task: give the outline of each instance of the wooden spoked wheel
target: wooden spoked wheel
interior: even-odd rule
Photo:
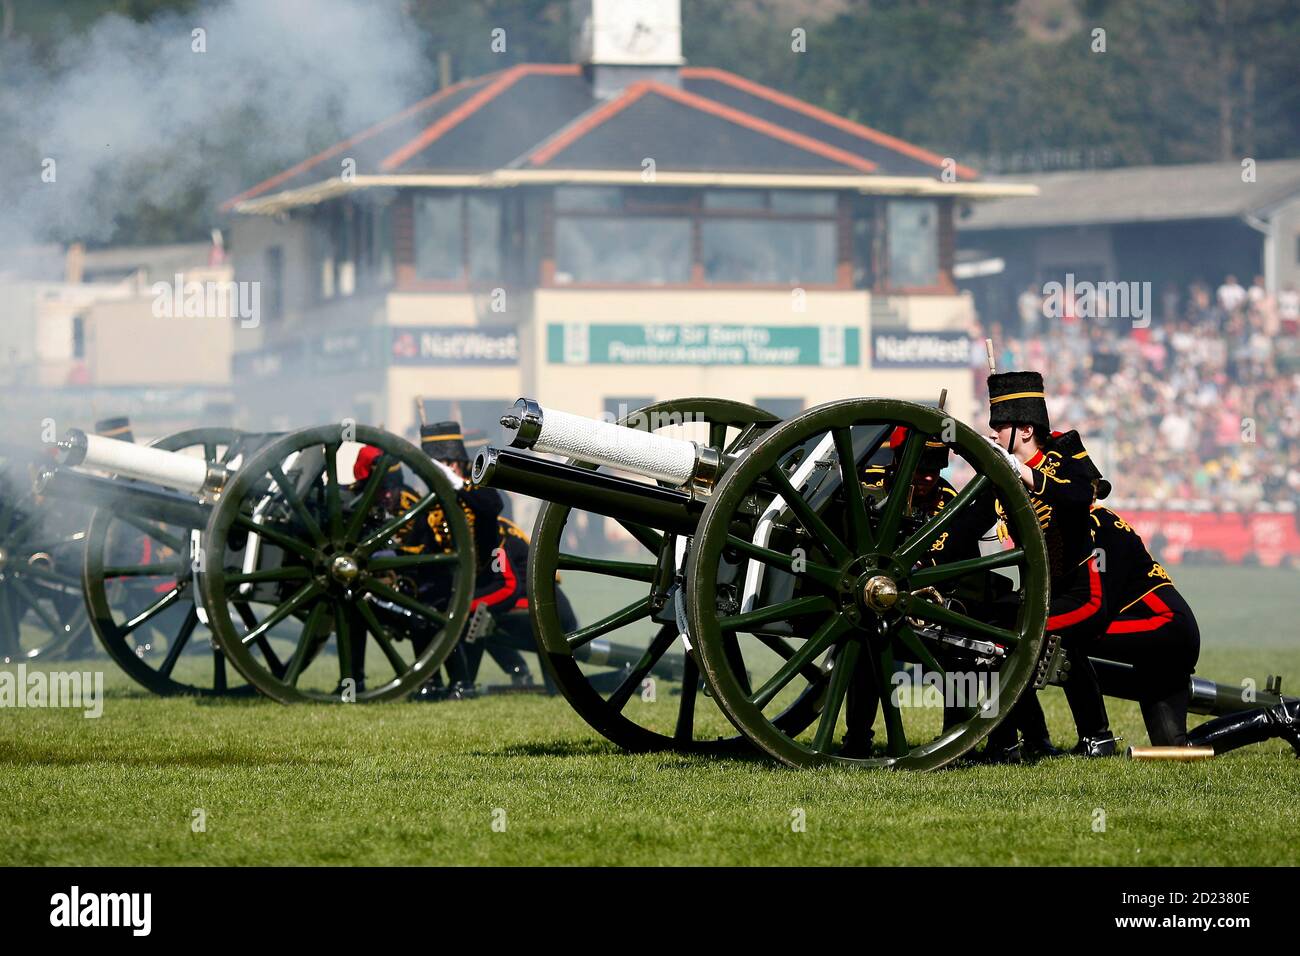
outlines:
[[[201,593],[218,642],[235,668],[259,691],[279,701],[383,701],[405,696],[436,672],[464,630],[473,589],[475,556],[468,522],[451,483],[437,465],[410,443],[376,428],[329,425],[297,431],[272,442],[250,456],[224,490],[203,535],[208,565],[199,575]],[[366,479],[352,482],[351,461],[365,444],[381,450]],[[272,646],[271,656],[258,647],[264,640]]]
[[[896,400],[854,399],[820,405],[777,426],[758,439],[723,478],[701,517],[688,563],[687,613],[704,676],[721,706],[738,729],[765,752],[798,768],[836,761],[860,766],[932,769],[968,752],[1004,717],[1034,675],[1047,615],[1048,565],[1042,534],[1022,483],[984,438],[932,408]],[[934,517],[910,514],[912,480],[927,436],[944,441],[975,470],[975,477]],[[946,564],[931,565],[931,545],[988,495],[995,495],[1014,546]],[[837,738],[846,699],[855,687],[877,699],[884,725],[883,743],[863,755],[847,756]],[[798,693],[808,665],[822,665],[835,656],[821,716],[804,732],[790,733],[773,716],[785,698]],[[896,663],[911,660],[945,687],[963,687],[969,694],[941,728],[942,708],[911,706],[897,691]],[[891,485],[879,501],[866,496],[860,470],[898,425],[908,429]],[[743,664],[766,632],[798,646],[788,660],[766,679],[751,682]],[[950,599],[959,589],[980,590],[1004,592],[998,624]],[[739,596],[728,587],[739,571],[748,586]],[[935,588],[945,600],[927,599]]]

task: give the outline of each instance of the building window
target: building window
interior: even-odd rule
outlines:
[[[931,288],[939,285],[939,224],[938,204],[932,201],[920,200],[894,200],[888,204],[887,218],[888,274],[889,287],[896,289],[917,288]]]
[[[555,280],[557,284],[578,283],[619,283],[649,285],[682,284],[689,282],[691,270],[691,221],[687,218],[645,217],[591,218],[561,218],[556,220]]]
[[[468,201],[468,272],[471,280],[486,281],[499,281],[502,274],[502,206],[499,196],[469,196]]]
[[[767,206],[766,198],[767,194],[761,190],[730,189],[726,190],[704,190],[702,197],[702,204],[704,209],[709,211],[718,210],[764,210]]]
[[[868,289],[874,287],[876,276],[876,265],[881,259],[881,229],[878,224],[880,213],[880,207],[874,198],[866,196],[854,196],[850,203],[852,239],[852,285],[858,289]]]
[[[367,287],[384,287],[390,285],[394,276],[393,250],[392,202],[368,207],[364,218],[365,232],[363,236],[366,253],[364,259],[363,285]]]
[[[554,191],[554,200],[556,209],[566,211],[620,211],[622,207],[622,190],[618,187],[557,187]]]
[[[349,201],[336,201],[317,210],[312,237],[312,263],[317,276],[317,292],[320,299],[349,296],[361,290],[390,282],[392,277],[392,232],[387,208]],[[269,250],[263,263],[269,280],[284,268],[282,259],[273,263]]]
[[[463,244],[462,196],[456,194],[436,195],[418,195],[414,197],[414,243],[416,274],[421,279],[456,280],[463,278]]]
[[[827,216],[834,216],[836,212],[836,197],[834,193],[796,190],[772,190],[769,201],[771,210],[776,213]]]
[[[415,274],[419,279],[443,281],[463,281],[467,278],[476,284],[503,282],[502,256],[504,231],[502,227],[503,204],[500,196],[491,194],[477,195],[424,193],[413,196]]]
[[[598,187],[558,187],[554,192],[555,216],[554,284],[610,283],[644,285],[727,284],[780,285],[833,285],[837,281],[838,243],[838,197],[834,192],[748,189],[710,189],[704,190]]]
[[[336,207],[332,225],[332,242],[336,264],[336,287],[339,295],[346,296],[353,294],[356,290],[356,263],[355,208],[350,204],[344,204]]]
[[[85,359],[85,322],[83,316],[77,315],[72,318],[72,358],[77,359]]]
[[[705,219],[700,223],[701,255],[705,281],[717,283],[798,284],[832,284],[835,280],[835,223],[746,219]]]

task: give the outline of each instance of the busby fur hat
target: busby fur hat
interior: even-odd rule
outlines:
[[[1051,449],[1078,462],[1094,483],[1097,499],[1102,500],[1108,497],[1112,489],[1111,483],[1104,478],[1084,446],[1078,431],[1073,430],[1064,433],[1056,432],[1052,435]]]
[[[939,472],[949,464],[949,449],[947,445],[937,440],[928,437],[926,441],[917,467],[923,472]],[[900,457],[907,433],[907,428],[898,425],[891,434],[889,441],[889,446],[893,453],[895,461]]]
[[[437,423],[423,424],[420,428],[421,446],[427,455],[436,460],[469,462],[469,456],[464,443],[464,437],[460,423],[455,421],[446,421]]]
[[[1015,371],[989,375],[987,380],[990,405],[990,428],[1002,425],[1037,426],[1046,431],[1051,431],[1046,403],[1043,378],[1040,373],[1031,371]]]

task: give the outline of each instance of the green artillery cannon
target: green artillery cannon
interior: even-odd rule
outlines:
[[[39,479],[38,490],[47,497],[96,505],[87,533],[82,579],[93,626],[108,653],[136,680],[157,693],[223,694],[250,688],[284,702],[311,700],[378,701],[405,696],[437,669],[460,637],[467,620],[475,564],[472,539],[450,475],[411,444],[378,429],[348,424],[305,429],[280,436],[255,436],[219,429],[197,429],[170,436],[146,448],[72,431],[59,445],[59,463]],[[347,481],[353,459],[365,443],[380,448],[381,456],[366,481]],[[411,534],[437,514],[440,549],[411,548]],[[385,481],[398,473],[414,504],[402,506]],[[435,599],[419,591],[423,572],[436,570],[439,589]],[[365,653],[372,642],[380,653]]]
[[[761,409],[712,399],[687,399],[643,408],[618,424],[582,419],[522,399],[503,419],[513,447],[483,449],[475,463],[474,481],[545,499],[534,530],[528,598],[541,657],[562,691],[593,727],[624,747],[719,751],[750,743],[793,766],[833,763],[929,769],[964,755],[987,734],[1037,673],[1047,611],[1047,561],[1041,533],[1022,485],[982,437],[933,408],[897,400],[859,399],[828,403],[782,423]],[[997,493],[1018,547],[935,568],[919,568],[918,560],[970,502],[987,487]],[[941,676],[958,667],[979,672],[961,719],[943,728],[936,714],[898,706],[890,682],[897,660],[914,659]],[[971,464],[977,476],[939,516],[927,520],[910,513],[910,489],[925,437],[952,434],[951,449]],[[555,575],[581,571],[612,585],[624,582],[641,589],[600,619],[568,632],[559,623],[552,594]],[[643,665],[610,694],[597,693],[575,655],[588,642],[632,627],[649,631]],[[881,698],[888,737],[882,754],[845,756],[836,739],[846,702],[868,684]],[[650,666],[679,640],[688,654],[677,706],[656,710],[630,704]],[[1010,623],[996,626],[930,597],[934,589],[986,590],[992,575],[1017,599]],[[895,487],[877,502],[868,499],[859,475],[899,425],[908,429]],[[642,553],[633,559],[593,554],[587,541],[564,530],[594,516],[621,529]],[[741,736],[719,733],[714,706]],[[529,451],[568,456],[564,463],[545,459]]]
[[[1048,602],[1047,557],[1042,535],[1023,485],[983,437],[932,407],[867,397],[827,403],[782,422],[758,408],[712,399],[687,399],[648,406],[615,423],[583,419],[521,399],[502,419],[511,447],[483,449],[474,464],[474,481],[541,498],[527,586],[539,655],[563,693],[593,728],[625,748],[720,752],[748,743],[794,767],[843,762],[857,766],[933,769],[967,754],[1003,718],[1028,685],[1042,686],[1057,677],[1062,655],[1044,633]],[[1014,547],[985,546],[980,555],[938,565],[922,560],[976,497],[987,491],[998,497]],[[926,438],[942,439],[976,474],[944,509],[931,516],[912,510],[912,483]],[[555,608],[556,575],[590,575],[619,600],[597,621],[566,629]],[[579,656],[590,643],[613,634],[630,643],[639,630],[645,651],[640,663],[610,692]],[[687,655],[676,707],[651,709],[632,702],[654,664],[679,641]],[[854,695],[879,697],[887,739],[868,755],[847,752],[836,740],[842,726],[854,719]],[[918,664],[946,690],[965,688],[963,700],[945,708],[911,708],[896,692],[895,674],[907,662]],[[891,485],[873,496],[860,478],[898,426],[907,429]],[[1194,712],[1222,714],[1238,709],[1228,690],[1197,677],[1191,688]],[[602,554],[601,537],[575,532],[592,526],[617,528],[637,554]],[[1100,664],[1113,694],[1135,696],[1121,671]],[[718,710],[740,736],[719,733]]]

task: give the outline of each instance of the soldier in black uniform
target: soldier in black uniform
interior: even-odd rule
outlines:
[[[1094,494],[1093,477],[1084,463],[1087,452],[1067,454],[1059,449],[1051,431],[1042,377],[1038,372],[1022,371],[989,375],[988,384],[990,399],[990,426],[997,434],[991,441],[1025,485],[1046,541],[1050,576],[1050,601],[1047,633],[1060,635],[1066,649],[1086,642],[1104,628],[1106,619],[1103,588],[1093,557],[1091,509]],[[1096,676],[1084,653],[1071,653],[1071,665],[1064,687],[1080,740],[1072,752],[1089,756],[1108,756],[1117,748]],[[1011,714],[990,734],[985,754],[989,759],[1019,759],[1016,731],[1028,727],[1038,743],[1045,744],[1047,753],[1055,752],[1046,739],[1045,723],[1040,724],[1035,690],[1027,690]],[[991,494],[983,496],[961,517],[955,536],[978,536],[999,518],[1000,507]]]
[[[1217,754],[1272,738],[1284,738],[1300,757],[1300,700],[1288,699],[1270,707],[1225,715],[1187,730],[1187,714],[1190,679],[1199,655],[1200,637],[1195,615],[1162,565],[1153,558],[1135,529],[1117,513],[1096,504],[1092,509],[1093,533],[1108,609],[1109,622],[1104,632],[1086,647],[1092,657],[1132,664],[1134,685],[1126,695],[1138,698],[1150,742],[1158,746],[1210,746]],[[1107,498],[1110,487],[1086,458],[1097,481],[1097,499]]]
[[[1133,665],[1136,694],[1151,742],[1159,746],[1181,746],[1187,743],[1188,684],[1199,655],[1200,639],[1196,618],[1163,566],[1153,558],[1139,534],[1120,515],[1094,502],[1091,513],[1093,543],[1106,606],[1105,627],[1077,648],[1089,656]],[[1097,500],[1104,500],[1112,489],[1086,452],[1076,432],[1054,436],[1056,450],[1080,462],[1092,479]]]
[[[911,511],[929,517],[941,511],[957,492],[941,473],[949,462],[949,449],[943,442],[927,439],[913,476],[911,504]],[[894,429],[888,441],[892,459],[886,464],[869,464],[861,470],[864,489],[869,495],[879,496],[887,494],[892,484],[908,429],[900,426]],[[961,558],[978,556],[978,542],[967,553],[962,553]]]
[[[508,534],[500,525],[504,503],[502,495],[495,489],[469,483],[470,462],[460,423],[450,421],[421,425],[421,447],[431,458],[447,467],[466,483],[456,494],[473,532],[477,562],[474,597],[471,602],[471,614],[481,606],[495,618],[513,609],[524,593],[525,582],[517,548],[507,541]],[[448,679],[453,686],[472,687],[485,648],[516,684],[533,682],[527,663],[517,650],[487,640],[459,643],[446,663]],[[429,517],[429,524],[441,523],[441,509],[435,508]],[[418,694],[416,698],[428,698],[429,694]]]
[[[1187,743],[1188,685],[1199,655],[1200,637],[1196,617],[1164,568],[1150,554],[1138,533],[1119,514],[1099,505],[1092,510],[1095,542],[1107,604],[1115,608],[1105,632],[1085,647],[1090,656],[1134,665],[1141,710],[1151,743],[1158,746],[1181,746]]]

